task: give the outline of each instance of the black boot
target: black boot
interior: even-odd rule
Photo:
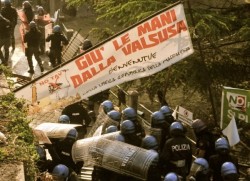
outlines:
[[[30,69],[27,71],[32,74],[34,73],[33,62],[32,64],[32,59],[30,60],[28,60],[28,64]]]

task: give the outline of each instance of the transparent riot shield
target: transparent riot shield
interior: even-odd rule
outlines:
[[[150,128],[152,127],[148,124],[145,124],[144,122],[143,126],[147,135],[151,135],[155,137],[157,140],[159,144],[161,141],[161,137],[162,133],[161,129],[157,128]]]
[[[117,173],[122,174],[128,175],[142,180],[146,180],[147,176],[148,170],[153,160],[154,160],[158,157],[158,153],[154,151],[145,149],[128,144],[122,142],[109,140],[101,136],[99,137],[95,137],[77,141],[73,146],[72,151],[72,157],[75,162],[82,161],[91,161],[94,165],[113,171]]]
[[[42,141],[40,140],[39,139],[39,135],[35,134],[38,132],[42,133],[41,132],[41,131],[49,138],[60,138],[58,139],[64,138],[66,137],[68,132],[73,128],[75,128],[83,125],[77,124],[70,124],[52,123],[43,123],[37,126],[33,129],[33,132],[38,139],[38,141]]]
[[[90,137],[95,136],[101,133],[102,135],[105,131],[105,129],[111,125],[118,126],[119,123],[118,122],[113,120],[106,115],[103,110],[102,106],[100,106],[99,111],[99,113],[96,120],[91,129],[86,137]],[[98,132],[95,131],[98,130]]]

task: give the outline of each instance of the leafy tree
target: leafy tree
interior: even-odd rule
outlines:
[[[215,115],[213,119],[218,120],[218,113],[220,110],[220,103],[222,86],[228,86],[246,89],[250,86],[250,56],[249,52],[250,46],[249,40],[250,28],[250,4],[243,3],[237,4],[230,0],[199,1],[199,2],[188,0],[183,2],[193,44],[195,50],[194,54],[190,56],[178,63],[154,75],[141,79],[140,90],[146,90],[152,100],[159,89],[166,93],[170,89],[176,88],[180,86],[184,87],[183,91],[196,92],[201,94],[204,99],[211,103],[209,112]],[[117,26],[123,27],[127,27],[135,23],[169,5],[177,1],[161,0],[107,0],[96,3],[92,3],[93,7],[98,15],[97,20],[105,20],[115,22]],[[84,0],[71,0],[69,3],[78,4],[88,2]]]

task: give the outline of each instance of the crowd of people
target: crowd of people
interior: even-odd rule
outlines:
[[[41,73],[44,71],[43,62],[41,55],[45,54],[45,42],[50,42],[50,49],[48,53],[49,60],[52,68],[56,67],[62,63],[61,59],[62,55],[63,46],[67,46],[69,42],[66,36],[62,32],[60,25],[54,23],[47,12],[46,13],[42,6],[37,6],[35,11],[29,0],[22,3],[22,8],[18,10],[17,8],[13,6],[10,0],[1,1],[2,6],[0,14],[0,58],[1,62],[4,66],[8,66],[10,61],[9,55],[10,56],[9,48],[12,47],[11,52],[13,53],[15,50],[15,34],[14,34],[17,23],[18,17],[21,21],[22,32],[20,32],[23,42],[25,55],[26,55],[29,68],[28,72],[31,74],[35,74],[34,69],[32,57],[34,56],[40,68]],[[45,26],[50,23],[54,24],[53,25],[52,33],[48,35],[45,34]]]
[[[104,113],[116,123],[106,128],[101,134],[106,134],[114,132],[119,132],[119,136],[117,140],[134,146],[153,151],[158,154],[158,158],[151,163],[148,172],[147,181],[183,181],[187,180],[194,181],[204,181],[208,180],[219,181],[235,181],[239,179],[239,170],[238,161],[236,157],[230,154],[230,146],[226,137],[219,132],[211,132],[208,128],[208,124],[201,119],[194,120],[192,126],[197,139],[195,147],[186,136],[187,128],[181,121],[175,119],[172,115],[172,111],[167,105],[163,105],[156,111],[151,114],[150,123],[151,130],[156,130],[157,134],[146,132],[143,124],[138,118],[137,112],[133,107],[128,107],[122,110],[117,110],[113,104],[108,98],[108,94],[106,91],[91,97],[90,98],[86,109],[81,101],[65,107],[57,121],[62,124],[80,124],[81,126],[77,128],[72,128],[64,139],[51,139],[52,144],[37,145],[37,151],[40,157],[37,163],[40,172],[48,171],[53,176],[60,180],[77,180],[82,168],[85,165],[83,161],[75,163],[72,158],[72,145],[79,139],[84,139],[88,127],[90,123],[98,118],[96,114],[89,114],[94,112],[95,103],[98,102]],[[35,12],[29,1],[24,1],[20,10],[25,30],[23,40],[27,45],[25,48],[25,53],[29,67],[28,73],[35,73],[32,59],[34,55],[42,73],[44,71],[43,62],[40,56],[45,53],[45,42],[51,42],[50,50],[48,55],[53,68],[62,63],[61,54],[64,47],[70,42],[63,34],[60,26],[55,24],[53,27],[52,33],[45,37],[45,25],[52,22],[43,19],[46,13],[41,5]],[[13,53],[15,50],[15,37],[14,33],[17,23],[18,13],[16,8],[12,6],[10,0],[3,0],[0,17],[0,58],[2,65],[8,66],[10,46]],[[94,166],[94,170],[92,176],[92,181],[133,181],[138,179],[131,176],[117,173],[99,166]],[[86,39],[83,43],[82,52],[92,47],[92,42]],[[47,149],[52,159],[47,159],[46,150]],[[192,158],[193,153],[197,158]]]
[[[120,110],[110,100],[106,100],[100,103],[100,111],[108,117],[113,120],[115,124],[107,126],[102,132],[103,135],[115,132],[119,132],[119,136],[117,136],[116,140],[157,153],[157,159],[154,160],[149,167],[147,177],[147,181],[183,181],[187,180],[194,181],[237,181],[239,178],[239,168],[237,158],[230,153],[230,146],[226,137],[220,133],[212,133],[208,128],[208,124],[204,121],[200,119],[194,120],[192,125],[197,141],[194,146],[186,136],[187,130],[187,126],[180,121],[175,119],[172,115],[172,110],[166,105],[162,106],[159,110],[152,113],[150,120],[152,130],[160,130],[160,137],[153,132],[148,132],[138,118],[137,112],[134,108],[130,107]],[[71,129],[65,139],[56,141],[51,145],[45,145],[42,149],[48,149],[52,159],[49,163],[42,166],[42,172],[46,169],[52,173],[54,167],[59,164],[62,164],[69,168],[68,176],[73,175],[74,177],[69,180],[77,179],[76,175],[80,174],[80,170],[84,166],[84,162],[73,162],[71,152],[72,146],[77,139],[84,139],[84,134],[86,134],[86,128],[94,119],[98,119],[98,115],[93,117],[87,114],[90,111],[81,101],[65,108],[61,113],[58,122],[62,124],[82,124],[81,130]],[[126,175],[104,168],[99,165],[95,165],[92,175],[92,181],[128,181],[140,180],[130,175]],[[77,133],[83,131],[81,136]],[[191,158],[193,154],[196,158]]]

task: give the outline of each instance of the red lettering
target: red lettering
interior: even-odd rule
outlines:
[[[130,44],[126,45],[126,46],[122,48],[123,53],[126,55],[128,55],[132,53],[132,49],[131,44]]]
[[[82,84],[83,82],[80,76],[81,75],[75,75],[70,77],[74,86],[74,88],[75,88]]]
[[[76,60],[75,61],[76,64],[79,70],[80,70],[84,69],[88,67],[88,65],[86,61],[84,61],[84,56],[83,56],[81,57],[80,57]]]
[[[149,23],[150,22],[147,22],[141,25],[137,28],[138,32],[138,36],[140,36],[146,33],[151,31],[151,27]]]
[[[184,21],[183,20],[177,23],[177,31],[179,34],[182,30],[185,31],[187,30],[187,28]]]
[[[151,31],[153,31],[162,27],[162,25],[158,17],[156,17],[152,19],[151,22]]]
[[[115,40],[114,39],[113,44],[115,48],[115,50],[119,50],[121,48],[127,43],[130,41],[129,35],[127,32],[126,34],[120,37],[121,41],[121,42],[120,46],[117,40]]]
[[[103,56],[102,55],[101,50],[103,50],[103,48],[98,49],[94,50],[89,53],[88,53],[83,56],[78,58],[75,62],[79,70],[82,70],[95,63],[103,60]]]
[[[147,43],[144,37],[143,36],[140,40],[142,45],[144,49],[152,47],[156,45],[158,44],[156,43],[147,44]]]
[[[177,33],[176,29],[175,28],[175,23],[174,25],[167,27],[167,30],[169,34],[169,38],[170,38],[176,35]]]
[[[168,38],[168,33],[167,29],[163,29],[163,30],[158,32],[158,37],[160,42],[166,41],[169,37]]]

